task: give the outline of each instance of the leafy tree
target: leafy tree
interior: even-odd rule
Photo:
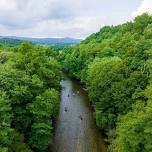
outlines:
[[[11,134],[12,132],[11,126],[12,118],[12,113],[11,109],[12,110],[11,106],[10,101],[7,96],[5,92],[1,91],[0,90],[0,150],[3,151],[7,151],[7,145],[8,147],[11,143],[12,144]],[[3,147],[1,147],[2,144]]]
[[[2,47],[0,53],[0,69],[1,73],[0,74],[0,113],[0,151],[17,152],[32,152],[31,147],[38,151],[45,150],[50,143],[52,138],[53,125],[52,121],[56,115],[59,108],[59,97],[61,74],[61,69],[60,65],[55,58],[56,54],[53,49],[46,47],[38,46],[34,46],[28,43],[24,43],[21,45],[16,47],[10,48],[9,47],[5,48],[5,52]],[[38,136],[40,138],[37,140]]]
[[[150,109],[151,89],[146,89],[148,85],[152,83],[152,43],[151,39],[152,27],[152,16],[146,13],[137,17],[131,22],[116,26],[105,26],[98,32],[93,34],[80,43],[69,50],[62,52],[62,63],[64,68],[71,76],[81,80],[82,83],[85,84],[88,91],[89,97],[95,110],[96,123],[98,127],[105,130],[109,137],[110,143],[115,137],[115,127],[116,129],[116,138],[113,143],[113,150],[119,152],[127,152],[132,150],[132,152],[140,151],[147,152],[151,151],[151,142],[148,142],[151,137],[150,133],[146,134],[143,130],[151,130],[149,123],[145,121],[147,120],[151,121],[150,116],[150,112],[146,109]],[[140,114],[143,118],[141,120]],[[139,130],[142,132],[138,134]],[[112,131],[112,137],[110,134]],[[148,138],[145,138],[147,134]],[[147,88],[151,88],[151,86]],[[147,144],[143,141],[147,142]]]
[[[142,103],[141,102],[134,105],[133,110],[133,111],[128,112],[128,114],[124,116],[121,117],[116,130],[117,136],[115,140],[113,142],[112,146],[110,147],[112,152],[129,152],[127,151],[134,152],[138,152],[136,151],[144,152],[148,152],[152,151],[152,140],[151,142],[152,134],[151,132],[152,128],[152,103],[150,100],[146,106]]]
[[[35,119],[34,118],[34,123],[33,123],[31,132],[30,137],[32,137],[30,140],[30,144],[32,144],[32,147],[42,150],[45,150],[50,142],[51,141],[52,133],[51,135],[52,129],[52,124],[50,120],[51,116],[53,118],[56,114],[58,110],[59,100],[58,92],[52,89],[53,90],[47,90],[41,95],[37,96],[35,101],[30,106],[30,110],[32,114],[33,114]]]

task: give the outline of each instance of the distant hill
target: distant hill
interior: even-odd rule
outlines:
[[[24,41],[21,40],[8,38],[0,38],[0,45],[9,46],[14,46],[19,45]]]
[[[24,37],[8,36],[0,36],[0,41],[6,40],[10,41],[12,38],[12,41],[17,40],[22,41],[26,41],[30,42],[34,44],[50,45],[68,45],[77,44],[81,42],[81,39],[67,38],[69,37],[65,38],[32,38]]]

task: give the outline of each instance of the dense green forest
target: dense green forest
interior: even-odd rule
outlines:
[[[0,45],[3,46],[16,46],[21,44],[22,43],[24,42],[21,40],[8,38],[0,38]]]
[[[96,123],[99,128],[105,131],[108,136],[108,140],[110,144],[109,149],[112,152],[152,152],[152,86],[152,15],[144,14],[137,17],[131,22],[116,26],[104,26],[99,32],[92,35],[78,45],[64,49],[60,54],[60,61],[61,59],[65,71],[69,73],[73,77],[79,79],[87,88],[90,100],[95,110],[94,114],[96,118]]]
[[[14,47],[1,47],[0,50],[0,152],[23,152],[42,151],[46,149],[51,142],[52,138],[53,120],[57,113],[58,112],[59,104],[60,80],[61,78],[61,67],[57,60],[55,59],[57,55],[54,49],[48,48],[49,47],[36,46],[26,43],[22,43],[21,45]]]
[[[98,128],[103,130],[108,139],[109,148],[107,149],[111,152],[152,152],[152,64],[152,15],[144,14],[135,18],[134,21],[115,26],[105,26],[97,33],[93,34],[79,44],[74,46],[69,46],[62,49],[62,46],[52,48],[50,47],[33,45],[25,42],[21,44],[19,42],[15,42],[18,46],[10,47],[3,45],[5,40],[0,48],[0,152],[22,152],[45,151],[52,140],[54,119],[58,112],[59,106],[59,94],[61,90],[60,82],[61,80],[61,67],[72,77],[78,79],[85,86],[89,96],[90,101],[94,109],[94,114]]]

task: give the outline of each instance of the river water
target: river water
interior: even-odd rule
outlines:
[[[97,128],[95,124],[95,120],[94,119],[92,110],[90,106],[87,94],[82,88],[79,83],[75,81],[68,78],[64,78],[66,79],[61,81],[62,90],[61,95],[61,102],[59,115],[56,121],[55,132],[52,145],[49,151],[52,152],[106,152],[106,150],[103,138],[100,131]]]

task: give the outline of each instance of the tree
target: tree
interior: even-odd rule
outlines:
[[[36,148],[37,151],[45,150],[50,143],[52,138],[52,121],[56,115],[59,108],[59,97],[61,74],[61,69],[60,65],[55,58],[55,54],[53,49],[46,47],[38,46],[34,46],[27,43],[23,43],[22,45],[15,47],[11,48],[7,47],[5,52],[4,50],[0,51],[0,90],[1,90],[0,95],[0,151],[7,152],[18,152],[22,151],[27,152],[31,152],[30,147]]]
[[[54,117],[58,111],[59,103],[59,99],[58,92],[53,89],[51,90],[47,90],[41,95],[37,96],[35,101],[29,107],[31,112],[34,116],[34,122],[31,129],[31,133],[29,135],[29,143],[33,146],[31,147],[36,148],[40,150],[45,150],[50,142],[52,137],[52,123],[50,119]]]
[[[8,151],[8,150],[7,146],[8,148],[12,143],[12,141],[11,134],[13,130],[11,128],[12,116],[13,118],[12,113],[11,109],[12,110],[11,106],[10,101],[7,96],[5,92],[1,91],[0,92],[0,150],[3,152]]]
[[[113,142],[112,146],[110,147],[112,152],[138,152],[136,151],[144,152],[148,152],[152,151],[152,140],[151,142],[152,135],[151,130],[152,132],[152,103],[150,100],[146,106],[145,105],[145,104],[140,102],[140,103],[135,104],[132,111],[128,112],[128,114],[121,117],[116,130],[116,134],[117,134],[116,138]]]

